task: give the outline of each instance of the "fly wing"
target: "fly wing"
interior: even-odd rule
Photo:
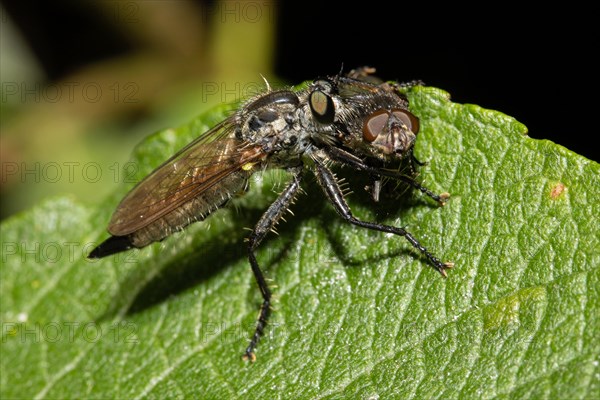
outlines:
[[[196,139],[156,169],[129,192],[121,202],[113,215],[108,229],[111,234],[117,236],[127,235],[144,228],[180,207],[187,205],[190,212],[206,215],[214,209],[219,207],[222,203],[210,204],[218,194],[217,185],[240,187],[250,174],[251,167],[265,155],[260,148],[235,138],[233,131],[233,117],[230,117]],[[203,202],[194,202],[194,200],[208,191],[212,194]],[[230,179],[234,173],[238,173],[235,179]],[[230,187],[223,187],[223,192],[227,191]],[[249,172],[243,175],[238,172]],[[193,216],[182,216],[189,219]]]
[[[364,95],[373,95],[381,90],[378,85],[372,82],[350,78],[340,77],[338,80],[338,89],[339,93],[343,98],[359,96]]]

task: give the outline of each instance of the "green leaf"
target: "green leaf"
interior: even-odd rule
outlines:
[[[357,217],[406,227],[440,258],[457,263],[445,280],[403,239],[349,226],[338,218],[311,177],[302,185],[308,194],[300,196],[287,223],[279,224],[279,235],[268,236],[256,256],[270,279],[277,299],[269,328],[260,344],[253,365],[240,360],[252,332],[261,298],[247,261],[243,238],[275,196],[286,176],[273,172],[253,181],[251,191],[232,206],[164,242],[93,262],[84,258],[93,245],[106,238],[105,227],[117,203],[134,183],[126,182],[96,210],[67,197],[50,200],[2,223],[1,305],[1,398],[504,398],[599,398],[600,322],[599,165],[550,142],[528,139],[524,126],[508,116],[476,106],[451,103],[444,92],[430,87],[410,90],[411,109],[420,117],[422,126],[416,150],[417,158],[430,163],[421,169],[420,179],[435,192],[449,191],[453,196],[443,208],[417,193],[406,193],[401,201],[392,197],[374,205],[362,189],[367,181],[343,170],[354,193],[348,199]],[[178,129],[160,132],[141,143],[121,179],[142,176],[225,114],[220,108]]]

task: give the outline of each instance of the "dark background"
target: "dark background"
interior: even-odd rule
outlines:
[[[597,62],[592,60],[599,46],[597,29],[586,21],[591,11],[567,5],[527,11],[504,4],[486,3],[485,9],[460,10],[454,1],[441,8],[428,2],[387,2],[369,1],[350,11],[341,11],[325,1],[280,2],[283,23],[279,25],[277,70],[280,75],[295,81],[326,73],[335,73],[343,61],[346,69],[364,65],[376,66],[380,77],[402,81],[417,79],[450,92],[454,102],[475,104],[511,115],[527,126],[531,137],[551,140],[596,161],[600,160],[596,139],[599,131],[594,113],[586,108],[586,101],[596,102],[592,97],[598,71]],[[294,19],[299,23],[285,23]]]

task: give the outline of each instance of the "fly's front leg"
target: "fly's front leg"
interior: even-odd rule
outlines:
[[[438,195],[422,185],[410,177],[403,175],[396,171],[391,171],[370,166],[364,163],[361,159],[354,156],[341,149],[332,147],[325,150],[327,155],[332,159],[357,169],[367,171],[373,174],[389,177],[406,183],[436,201],[441,205],[444,205],[451,195],[446,192]]]
[[[257,223],[248,239],[248,258],[257,283],[262,295],[263,300],[258,317],[255,331],[243,356],[245,360],[255,361],[256,357],[254,351],[262,335],[267,324],[270,312],[271,298],[272,294],[256,259],[254,252],[269,231],[271,231],[291,204],[300,188],[300,183],[302,176],[302,167],[297,167],[290,170],[293,174],[293,179],[275,201],[269,207]]]
[[[412,236],[409,232],[402,228],[370,222],[362,221],[353,216],[333,173],[324,165],[315,160],[316,175],[319,183],[329,200],[333,205],[338,213],[347,221],[358,226],[378,231],[391,233],[400,236],[404,237],[417,249],[426,256],[432,265],[446,278],[446,270],[451,268],[455,265],[450,262],[443,263],[423,246],[419,242],[416,238]]]

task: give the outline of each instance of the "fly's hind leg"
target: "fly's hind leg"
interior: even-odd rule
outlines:
[[[248,239],[248,258],[257,283],[262,295],[263,300],[258,317],[255,331],[243,356],[245,360],[255,361],[256,357],[254,351],[262,335],[267,324],[270,312],[271,298],[272,294],[256,259],[254,252],[269,231],[271,231],[294,200],[295,196],[300,189],[300,184],[302,176],[302,167],[297,167],[290,170],[293,174],[292,180],[276,200],[269,207],[257,223]]]

